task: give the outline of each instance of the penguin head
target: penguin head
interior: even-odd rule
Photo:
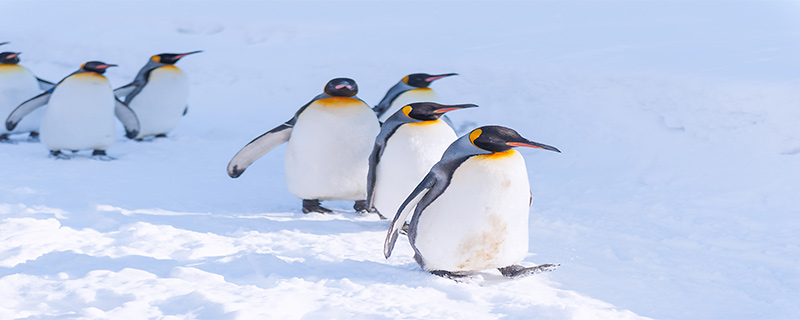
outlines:
[[[412,119],[422,121],[431,121],[439,119],[444,113],[455,110],[466,108],[478,107],[477,105],[471,104],[447,105],[443,105],[432,102],[416,102],[404,106],[401,110],[406,116]]]
[[[19,52],[4,52],[0,53],[0,64],[15,64],[19,63],[20,59],[19,58]]]
[[[199,53],[203,51],[193,51],[191,52],[177,54],[175,53],[164,53],[152,56],[150,60],[158,63],[170,65],[175,63],[182,58],[189,55]]]
[[[97,61],[90,61],[85,63],[81,66],[81,70],[85,72],[94,72],[100,74],[104,74],[107,68],[118,66],[114,64],[108,64],[103,62]]]
[[[514,130],[506,127],[498,126],[484,126],[473,130],[469,134],[469,140],[477,147],[484,150],[492,152],[503,152],[515,147],[527,147],[548,150],[560,153],[560,150],[554,147],[529,140],[521,136]]]
[[[417,73],[413,74],[409,74],[401,80],[406,84],[413,87],[422,88],[427,88],[434,81],[446,77],[457,75],[457,73],[451,73],[436,75],[432,75],[424,73]]]
[[[329,81],[326,85],[324,89],[324,93],[331,96],[340,97],[350,97],[355,96],[358,92],[358,87],[355,81],[351,79],[347,78],[336,78]]]

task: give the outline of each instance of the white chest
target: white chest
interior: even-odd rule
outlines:
[[[173,130],[178,124],[187,105],[189,90],[189,82],[184,72],[174,66],[164,66],[151,71],[147,83],[137,95],[130,101],[129,106],[134,110],[140,123],[140,132],[139,137],[165,133]]]
[[[287,146],[285,164],[287,183],[290,192],[303,199],[340,200],[362,200],[366,198],[366,179],[368,168],[368,158],[380,128],[374,112],[362,101],[351,98],[333,97],[316,101],[307,107],[297,120]]]
[[[18,106],[23,102],[35,96],[41,92],[36,77],[27,69],[18,65],[6,65],[0,64],[0,116],[4,119]],[[38,109],[25,117],[12,132],[24,132],[33,131],[38,129],[41,118],[44,113],[44,109]],[[7,132],[3,126],[0,133]]]
[[[374,198],[374,205],[383,216],[392,217],[405,199],[423,178],[434,164],[440,160],[442,155],[446,149],[457,137],[451,127],[441,120],[433,122],[425,122],[417,124],[407,124],[400,126],[387,142],[382,156],[376,168],[376,180]]]
[[[455,172],[449,186],[439,198],[432,203],[420,216],[416,229],[416,237],[413,244],[423,256],[426,270],[468,271],[504,267],[518,263],[524,258],[528,248],[528,223],[530,187],[523,158],[517,151],[512,150],[500,154],[472,157],[463,163]]]
[[[89,149],[104,149],[113,143],[115,126],[114,111],[115,102],[113,92],[109,83],[104,76],[88,72],[74,75],[62,81],[54,91],[51,96],[41,123],[41,142],[51,150],[64,149],[80,150]]]

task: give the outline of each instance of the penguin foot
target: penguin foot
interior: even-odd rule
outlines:
[[[27,141],[32,142],[38,142],[40,141],[39,136],[41,134],[37,133],[39,132],[33,131],[29,133],[29,137],[28,137]]]
[[[49,158],[50,157],[59,160],[67,160],[71,159],[71,157],[63,153],[59,150],[50,150]]]
[[[400,234],[407,235],[409,230],[410,226],[406,221],[401,228],[399,232]]]
[[[432,274],[442,277],[450,279],[455,280],[463,279],[468,277],[472,274],[469,272],[454,272],[442,270],[431,270],[433,271],[428,271]]]
[[[9,134],[0,134],[0,143],[13,144],[17,144],[17,142],[11,139],[10,140]]]
[[[357,200],[354,205],[353,207],[357,214],[360,215],[366,215],[371,213],[375,213],[379,215],[382,219],[386,219],[383,216],[378,213],[377,209],[373,208],[369,209],[367,206],[367,201],[365,200]]]
[[[544,264],[540,265],[531,267],[524,267],[520,265],[513,265],[506,267],[502,268],[498,268],[502,275],[508,278],[518,278],[532,275],[556,270],[561,264]]]
[[[116,158],[108,156],[105,151],[106,150],[94,150],[92,154],[91,158],[96,160],[107,161],[115,160]]]
[[[167,134],[163,133],[161,134],[159,134],[155,135],[155,138],[166,138],[167,136]]]
[[[333,211],[327,208],[321,206],[319,200],[313,199],[309,200],[303,199],[303,205],[302,212],[306,214],[313,212],[321,213],[324,214],[328,214],[333,212]]]

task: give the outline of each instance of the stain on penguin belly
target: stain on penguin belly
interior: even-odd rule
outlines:
[[[461,270],[478,270],[491,268],[496,264],[495,261],[501,252],[502,247],[507,238],[507,224],[497,213],[489,213],[487,217],[487,223],[490,227],[486,230],[480,231],[470,235],[462,241],[457,250],[457,254],[463,260],[455,265]]]

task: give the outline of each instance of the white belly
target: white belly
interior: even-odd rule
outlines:
[[[382,115],[380,120],[384,121],[404,106],[410,103],[417,102],[437,102],[438,96],[432,89],[428,88],[421,88],[419,89],[415,89],[404,92],[397,97],[392,103],[387,111]]]
[[[425,209],[419,219],[413,244],[423,258],[425,270],[470,271],[504,267],[520,263],[524,258],[528,250],[529,183],[523,158],[518,152],[512,150],[501,156],[474,156],[467,160],[456,170],[450,185],[438,199]]]
[[[43,144],[50,150],[76,150],[99,149],[104,150],[114,142],[115,126],[114,109],[115,103],[112,88],[104,76],[86,72],[71,76],[60,83],[51,96],[41,123],[40,138]]]
[[[368,159],[380,128],[374,112],[364,103],[356,99],[335,97],[319,100],[308,106],[298,119],[294,127],[286,149],[285,166],[287,185],[290,192],[301,199],[342,200],[362,200],[366,198],[366,184],[368,168]]]
[[[447,148],[457,137],[453,129],[441,119],[433,123],[425,124],[407,124],[400,126],[388,141],[383,154],[376,168],[376,181],[374,195],[374,206],[383,215],[389,218],[393,217],[402,203],[427,174],[433,165],[441,159],[442,155]]]
[[[137,138],[153,135],[169,133],[177,126],[187,105],[189,86],[188,78],[179,68],[172,66],[164,66],[151,71],[148,82],[139,93],[133,99],[128,106],[135,111],[140,123],[140,132]]]
[[[0,117],[4,123],[9,114],[19,106],[23,102],[41,93],[36,77],[27,69],[18,65],[6,65],[0,64]],[[37,131],[44,113],[44,108],[39,108],[23,118],[11,133],[17,133]],[[0,129],[0,133],[8,133],[3,124]]]

